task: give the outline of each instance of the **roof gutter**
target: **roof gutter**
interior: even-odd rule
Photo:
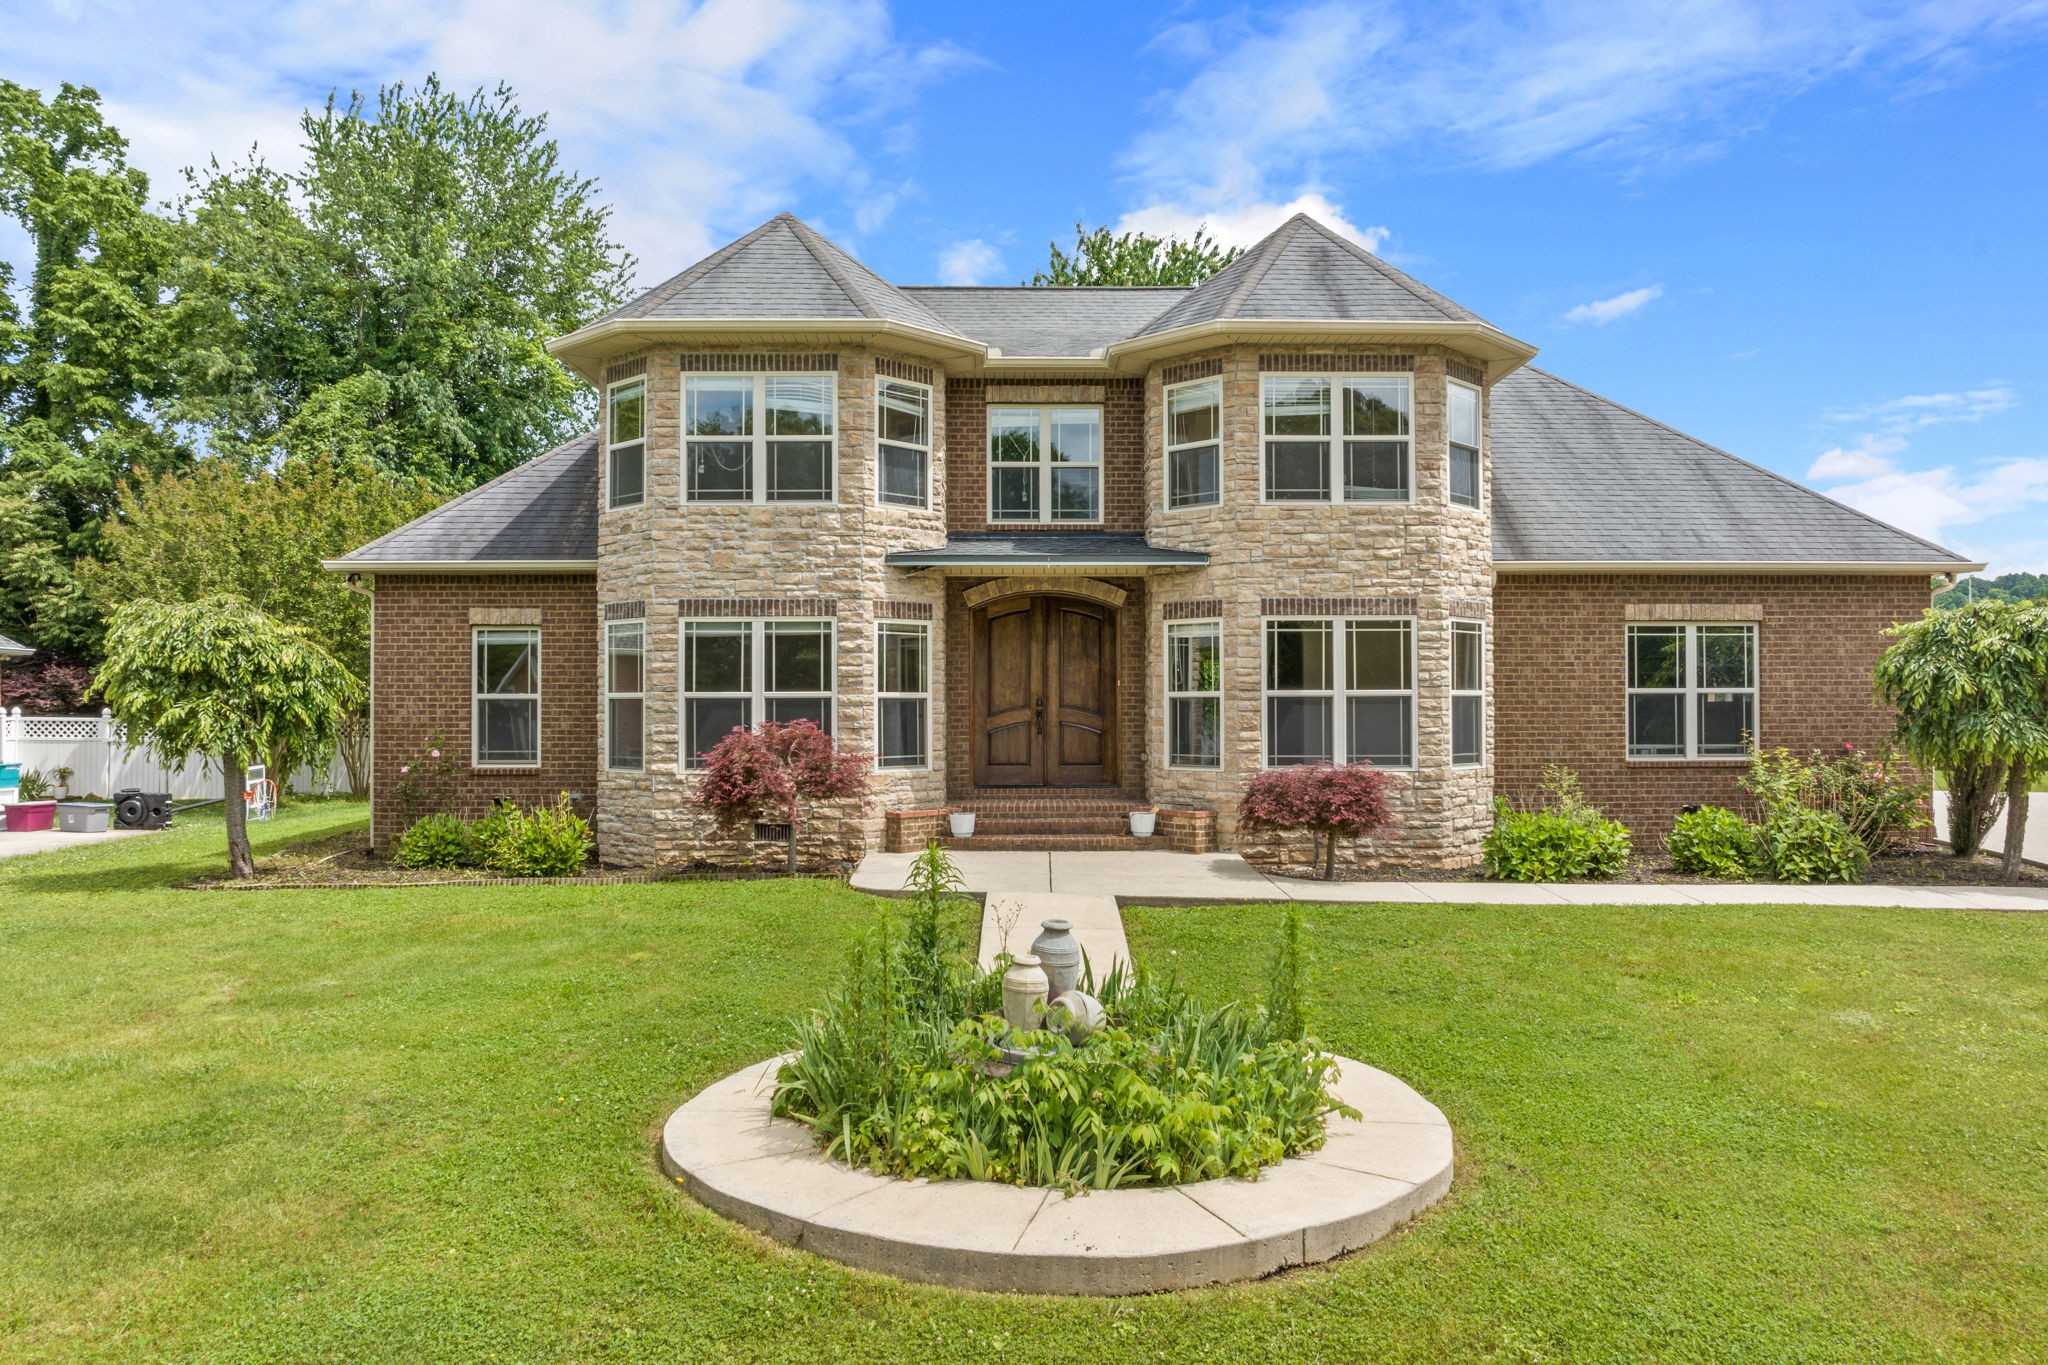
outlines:
[[[1957,574],[1983,571],[1986,564],[1944,561],[1582,561],[1496,560],[1494,567],[1496,574],[1555,574],[1562,573],[1615,574],[1644,573],[1685,574],[1743,573],[1762,574]]]
[[[345,558],[320,560],[322,568],[328,571],[355,574],[417,573],[424,574],[553,573],[593,573],[597,567],[597,560],[466,560],[444,561],[371,561]]]
[[[889,319],[811,318],[763,319],[702,318],[612,318],[593,323],[546,343],[546,349],[560,361],[593,384],[602,385],[604,366],[611,355],[638,345],[653,345],[680,335],[704,342],[823,339],[886,340],[909,352],[957,362],[982,362],[988,349],[977,341]]]
[[[1487,381],[1496,381],[1534,358],[1539,349],[1485,322],[1450,320],[1399,321],[1359,319],[1288,320],[1221,318],[1115,342],[1105,348],[1105,362],[1120,369],[1142,369],[1147,362],[1162,355],[1228,340],[1294,342],[1324,338],[1419,344],[1456,343],[1464,350],[1487,360]]]

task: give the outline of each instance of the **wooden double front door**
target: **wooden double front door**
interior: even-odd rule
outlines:
[[[1116,780],[1115,692],[1116,622],[1112,608],[1089,600],[1054,595],[1002,599],[974,612],[974,782],[980,786],[1080,786],[1113,784]]]

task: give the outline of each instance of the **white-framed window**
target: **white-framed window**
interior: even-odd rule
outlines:
[[[1099,522],[1102,518],[1103,416],[1100,407],[1042,406],[1004,406],[989,407],[989,519],[1007,522]]]
[[[605,748],[607,769],[636,772],[644,768],[645,698],[645,623],[641,621],[620,621],[607,623],[605,670],[606,699],[605,716]]]
[[[1221,739],[1222,646],[1220,622],[1171,623],[1167,629],[1168,766],[1215,769],[1222,766]]]
[[[612,384],[607,393],[606,460],[606,506],[611,509],[640,505],[645,497],[646,385],[644,377]]]
[[[1481,506],[1481,449],[1480,428],[1481,394],[1476,387],[1456,381],[1448,381],[1447,403],[1449,497],[1451,502],[1475,508]]]
[[[1452,764],[1457,765],[1479,765],[1485,762],[1485,638],[1483,622],[1455,621],[1450,622],[1451,674],[1451,710]]]
[[[886,769],[921,769],[929,766],[930,627],[923,623],[886,621],[877,624],[877,766]]]
[[[1758,628],[1752,624],[1642,624],[1627,626],[1627,707],[1628,756],[1640,758],[1737,758],[1745,756],[1756,742]]]
[[[877,496],[881,503],[922,508],[930,506],[931,432],[932,389],[925,385],[882,377],[877,386],[877,429],[878,451]]]
[[[832,621],[716,619],[684,622],[682,636],[683,767],[701,767],[704,755],[735,728],[749,728],[761,721],[813,720],[829,734],[833,729],[834,625]]]
[[[1215,505],[1220,502],[1221,378],[1211,378],[1169,387],[1165,391],[1165,450],[1168,485],[1167,507],[1172,508]]]
[[[478,767],[536,767],[540,761],[540,630],[536,627],[486,627],[473,631],[473,677],[472,764]]]
[[[1416,742],[1414,623],[1410,618],[1322,618],[1314,619],[1270,619],[1265,623],[1264,756],[1268,767],[1331,762],[1342,764],[1369,763],[1382,767],[1413,767]]]
[[[836,375],[822,373],[706,374],[684,376],[684,466],[687,502],[829,502],[834,498]]]
[[[1412,500],[1412,375],[1402,374],[1322,375],[1266,374],[1262,379],[1262,497],[1267,501],[1406,502]]]

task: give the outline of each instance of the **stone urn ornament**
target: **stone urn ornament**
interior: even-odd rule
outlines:
[[[1048,978],[1036,957],[1027,954],[1015,957],[1002,978],[1003,1009],[1005,1020],[1013,1031],[1024,1032],[1042,1028],[1048,997]]]
[[[1049,984],[1048,1001],[1057,1000],[1077,985],[1082,963],[1082,953],[1078,941],[1073,935],[1071,922],[1063,918],[1049,918],[1042,921],[1042,933],[1031,943],[1030,952],[1043,968]]]
[[[1072,1043],[1078,1046],[1103,1025],[1107,1018],[1105,1009],[1096,997],[1079,990],[1070,990],[1059,996],[1056,1003],[1050,1006],[1048,1013],[1048,1024],[1063,1031]]]

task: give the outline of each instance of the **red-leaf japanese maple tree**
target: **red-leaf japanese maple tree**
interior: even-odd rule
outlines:
[[[1276,768],[1258,772],[1246,784],[1239,802],[1239,822],[1248,829],[1313,830],[1323,850],[1324,879],[1334,879],[1337,840],[1374,834],[1394,823],[1388,796],[1392,781],[1386,773],[1366,765],[1339,766],[1320,764]]]
[[[696,801],[715,815],[722,830],[733,832],[757,821],[788,824],[786,871],[796,873],[798,840],[807,803],[864,796],[868,789],[868,756],[839,749],[834,739],[814,722],[806,719],[787,722],[768,721],[753,729],[736,728],[707,753]]]

